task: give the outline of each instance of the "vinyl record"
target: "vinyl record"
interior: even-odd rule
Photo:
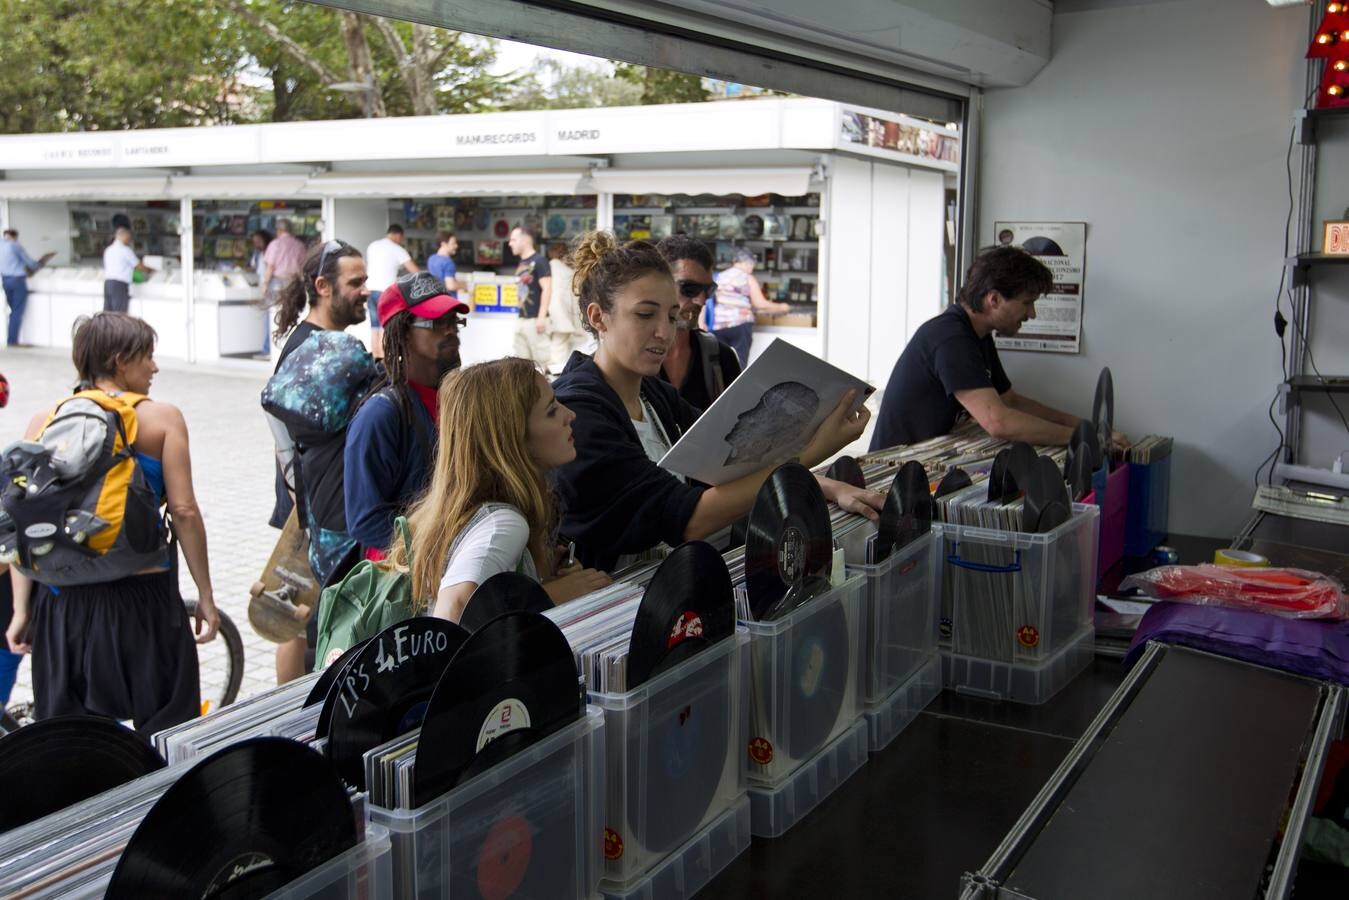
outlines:
[[[840,715],[847,692],[851,660],[847,617],[842,605],[836,605],[805,618],[795,626],[787,666],[787,697],[784,702],[791,715],[786,718],[785,751],[792,760],[803,760],[816,754],[828,740]]]
[[[735,614],[733,584],[724,559],[711,545],[703,541],[690,541],[675,549],[661,564],[647,585],[634,620],[627,661],[626,688],[630,691],[709,646],[735,633]]]
[[[367,642],[358,643],[344,652],[320,674],[305,702],[304,707],[320,702],[322,706],[317,722],[315,734],[316,738],[327,738],[332,712],[338,701],[339,685],[344,678],[352,662]]]
[[[1042,456],[1037,459],[1037,464],[1026,488],[1023,521],[1023,530],[1033,533],[1047,533],[1067,521],[1071,515],[1071,503],[1062,474],[1052,459],[1046,456]]]
[[[447,792],[463,779],[479,754],[501,738],[518,730],[527,733],[491,751],[490,762],[500,762],[503,747],[513,752],[577,719],[585,701],[572,648],[556,624],[538,613],[511,612],[494,619],[472,634],[463,644],[433,692],[423,721],[413,773],[414,805],[419,806]]]
[[[363,753],[420,726],[435,687],[451,659],[466,641],[469,633],[460,626],[434,617],[419,617],[395,624],[370,640],[350,664],[347,675],[339,685],[328,730],[327,753],[343,780],[360,791],[366,789]]]
[[[468,601],[460,618],[460,625],[470,632],[477,630],[491,620],[507,612],[545,612],[554,605],[548,595],[537,581],[522,574],[511,571],[501,572],[486,579],[473,593]]]
[[[304,744],[279,738],[255,738],[227,747],[200,762],[170,786],[149,810],[125,847],[107,888],[106,898],[228,898],[232,900],[265,896],[357,844],[357,828],[348,792],[328,761]]]
[[[764,219],[758,215],[752,214],[745,217],[742,228],[744,238],[754,240],[761,238],[764,233]]]
[[[973,483],[969,475],[964,470],[957,467],[948,470],[933,493],[934,500],[971,486]]]
[[[1093,405],[1092,423],[1093,421],[1102,453],[1108,460],[1113,432],[1114,399],[1113,378],[1109,367],[1103,367],[1099,375]]]
[[[143,737],[110,719],[91,716],[65,716],[38,721],[0,738],[0,834],[164,767],[164,762]]]
[[[1030,479],[1036,465],[1036,452],[1028,443],[1018,441],[1011,444],[998,453],[995,458],[994,467],[990,475],[989,502],[1009,503],[1025,491],[1025,485]]]
[[[832,568],[832,532],[826,502],[816,479],[805,467],[795,463],[786,463],[776,469],[760,488],[750,513],[745,546],[745,582],[751,613],[756,621],[767,621],[785,614],[827,587]]]
[[[826,477],[845,483],[860,489],[865,489],[867,485],[863,471],[855,458],[847,455],[841,455],[831,464],[826,472]]]
[[[1065,463],[1065,481],[1067,485],[1070,499],[1075,502],[1083,502],[1093,488],[1092,471],[1088,452],[1084,452],[1073,456],[1071,452]]]
[[[511,229],[509,223],[506,219],[498,219],[493,226],[493,233],[497,238],[504,239],[509,236]]]
[[[1104,458],[1098,434],[1093,423],[1086,420],[1080,420],[1075,427],[1068,444],[1065,471],[1072,469],[1078,456],[1084,458],[1086,471],[1093,472],[1101,468],[1104,463]]]
[[[698,832],[721,786],[729,752],[741,753],[740,742],[731,733],[733,703],[730,681],[726,678],[727,664],[716,662],[680,677],[678,685],[651,696],[646,711],[646,728],[630,728],[625,736],[629,765],[647,773],[643,789],[626,791],[626,819],[632,833],[625,838],[636,841],[654,855],[670,851]],[[731,767],[733,781],[736,767],[733,760]]]
[[[879,522],[872,560],[872,564],[883,562],[896,550],[900,549],[929,532],[935,513],[935,508],[926,471],[922,464],[915,460],[909,460],[902,466],[891,484]]]

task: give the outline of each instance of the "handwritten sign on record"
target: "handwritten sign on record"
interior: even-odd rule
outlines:
[[[453,629],[426,627],[424,620],[415,619],[387,629],[376,636],[355,658],[343,678],[339,698],[348,717],[353,715],[357,705],[379,677],[406,665],[415,664],[419,658],[452,654],[461,642],[454,640]]]
[[[1323,244],[1323,252],[1327,255],[1349,255],[1349,220],[1327,220],[1325,226]]]

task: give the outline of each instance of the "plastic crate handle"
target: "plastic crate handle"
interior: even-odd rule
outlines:
[[[1021,559],[1022,552],[1019,548],[1014,551],[1014,561],[1007,565],[996,565],[963,560],[959,554],[959,542],[954,543],[954,552],[947,555],[946,560],[950,564],[963,569],[977,572],[995,574],[1007,574],[1020,572],[1022,568]]]

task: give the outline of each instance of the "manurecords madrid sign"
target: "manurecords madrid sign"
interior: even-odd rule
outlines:
[[[536,144],[539,140],[539,134],[535,129],[526,131],[508,131],[462,134],[456,135],[455,140],[457,146],[465,147],[521,145]]]

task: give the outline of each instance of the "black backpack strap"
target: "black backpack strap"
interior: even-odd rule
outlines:
[[[721,357],[722,349],[721,342],[712,334],[701,331],[694,331],[699,347],[703,370],[703,377],[709,398],[712,402],[726,390],[726,384],[721,365]]]

